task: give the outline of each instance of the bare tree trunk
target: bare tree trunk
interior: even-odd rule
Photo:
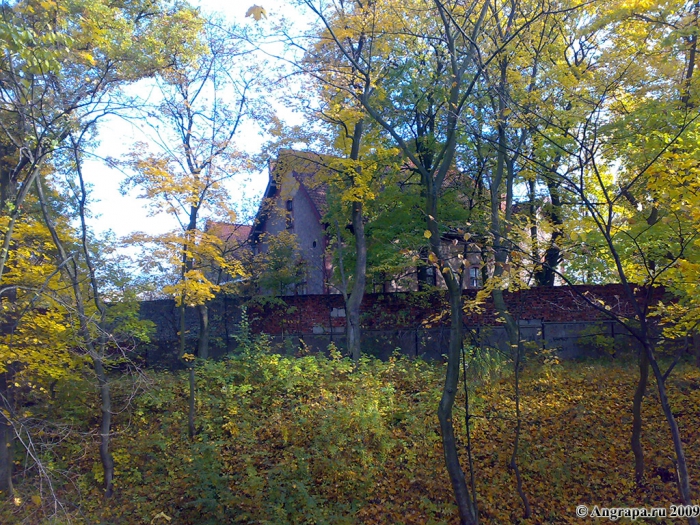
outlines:
[[[552,180],[547,179],[546,183],[549,191],[551,208],[549,215],[553,229],[549,243],[544,255],[544,261],[540,270],[535,273],[535,279],[538,286],[553,286],[557,269],[561,260],[561,249],[558,244],[562,235],[563,222],[561,206],[560,185]]]
[[[190,249],[190,244],[194,244],[195,240],[191,236],[197,229],[197,220],[199,207],[195,206],[190,206],[189,221],[185,233],[185,239],[182,246],[180,277],[180,282],[184,285],[186,281],[186,276],[188,271],[192,270],[194,262],[188,254]],[[183,287],[180,298],[179,313],[179,322],[180,326],[178,356],[181,360],[186,352],[186,311],[187,295],[186,288]]]
[[[470,425],[471,413],[469,398],[469,390],[467,382],[467,373],[466,354],[464,350],[464,344],[461,345],[462,361],[462,372],[465,400],[465,426],[467,442],[468,463],[469,467],[471,493],[475,520],[478,525],[479,518],[475,476],[475,470],[473,458],[473,450]]]
[[[661,371],[654,353],[654,347],[649,330],[647,307],[651,297],[648,293],[645,306],[638,304],[637,296],[627,279],[627,275],[622,264],[622,259],[613,241],[611,233],[611,223],[598,222],[599,231],[604,234],[609,253],[612,256],[626,296],[635,309],[635,314],[640,326],[637,330],[624,323],[626,327],[640,343],[642,347],[642,352],[646,354],[647,365],[640,359],[640,384],[644,378],[645,366],[651,366],[657,386],[659,397],[672,437],[676,459],[676,469],[678,489],[683,505],[692,505],[693,501],[691,496],[689,475],[682,441],[677,423],[671,409],[666,390],[666,377]],[[588,209],[593,209],[593,204],[580,192]],[[698,525],[697,517],[690,517],[687,522],[691,525]],[[639,383],[634,402],[641,391]],[[608,207],[612,211],[612,204]],[[639,395],[640,401],[643,396]]]
[[[186,323],[186,307],[184,303],[184,297],[180,306],[178,306],[179,327],[178,336],[178,358],[182,359],[183,356],[186,352],[186,343],[185,339]]]
[[[105,498],[111,497],[113,492],[113,484],[114,468],[113,459],[109,450],[111,421],[111,400],[109,383],[104,369],[105,343],[103,335],[97,349],[89,325],[90,321],[85,310],[85,303],[80,285],[79,268],[73,256],[69,257],[57,232],[55,224],[49,213],[44,196],[41,179],[36,179],[36,186],[43,217],[49,231],[62,263],[70,260],[71,264],[66,266],[64,271],[71,283],[73,291],[78,318],[81,337],[87,349],[87,353],[93,363],[100,393],[101,404],[100,455],[103,468],[104,480]],[[93,292],[94,302],[100,313],[100,318],[98,328],[103,331],[106,314],[105,308],[99,297],[99,290],[92,261],[87,243],[87,233],[85,221],[85,201],[87,195],[78,163],[78,171],[82,193],[80,205],[80,215],[82,226],[82,238],[83,252],[89,272],[90,282]]]
[[[353,286],[352,291],[346,301],[346,331],[348,351],[354,361],[359,361],[361,354],[361,341],[360,308],[364,294],[366,283],[367,250],[364,226],[363,203],[355,200],[352,204],[352,220],[356,252],[356,261],[353,278]],[[363,130],[363,120],[359,120],[354,127],[353,138],[350,159],[354,161],[359,160],[361,142]],[[362,168],[356,167],[357,172]]]
[[[355,231],[356,247],[356,260],[352,291],[346,303],[346,310],[347,320],[346,327],[348,351],[352,358],[355,362],[359,361],[361,354],[361,341],[360,308],[364,293],[366,282],[366,266],[367,252],[363,221],[363,207],[361,202],[353,202],[353,223]]]
[[[666,390],[666,380],[654,356],[654,348],[648,341],[644,349],[647,354],[648,361],[652,368],[657,385],[658,392],[663,411],[672,434],[672,439],[676,456],[676,470],[679,492],[684,505],[693,506],[693,501],[691,493],[689,475],[687,467],[687,462],[679,429],[671,408]],[[688,521],[689,525],[698,525],[698,518],[689,516]]]
[[[438,408],[438,417],[440,424],[445,462],[448,472],[459,512],[461,525],[473,525],[477,524],[476,513],[463,470],[460,465],[454,431],[452,411],[458,387],[461,346],[463,336],[462,303],[461,292],[454,282],[448,288],[450,292],[450,301],[451,323],[447,371],[441,399]],[[455,281],[452,277],[449,281]]]
[[[189,401],[188,424],[188,433],[190,440],[193,440],[196,433],[195,422],[195,372],[194,363],[190,363],[188,367],[189,387]]]
[[[427,227],[430,234],[430,248],[439,270],[443,270],[444,279],[449,293],[450,313],[450,331],[447,368],[441,399],[438,408],[438,415],[441,431],[444,457],[459,513],[461,525],[478,525],[477,510],[474,504],[476,498],[471,495],[459,460],[453,422],[453,409],[459,381],[461,352],[464,338],[463,327],[462,292],[458,279],[447,263],[442,260],[440,232],[436,218],[438,214],[438,188],[431,177],[423,177],[424,191],[426,206]]]
[[[528,519],[531,515],[531,509],[528,497],[523,487],[522,479],[517,462],[520,436],[522,423],[520,411],[519,378],[519,371],[521,356],[521,346],[519,330],[516,321],[508,310],[503,296],[503,292],[500,288],[495,288],[492,293],[495,309],[504,321],[507,336],[514,364],[515,378],[516,426],[512,455],[508,467],[512,469],[516,477],[516,489],[522,501],[524,517]],[[497,268],[500,259],[504,259],[506,255],[500,255],[497,250],[496,261]],[[500,271],[494,275],[500,277]],[[501,250],[500,253],[506,253]],[[500,265],[504,264],[503,260]]]
[[[210,333],[209,314],[208,304],[202,304],[197,307],[199,316],[200,326],[198,341],[198,357],[202,359],[208,359],[209,349],[209,337]]]
[[[112,411],[110,390],[108,381],[102,360],[98,358],[93,360],[95,372],[100,390],[101,406],[100,451],[100,456],[103,468],[105,497],[110,498],[113,493],[114,461],[109,449],[110,443],[111,421]]]
[[[533,262],[539,261],[539,231],[537,223],[538,219],[537,214],[536,185],[536,181],[534,178],[528,181],[528,198],[529,202],[528,217],[530,221],[530,256]],[[535,267],[535,279],[537,275],[537,267]]]
[[[106,307],[102,299],[90,250],[88,244],[88,230],[86,222],[86,204],[88,195],[83,178],[82,165],[79,148],[79,144],[72,135],[71,142],[73,147],[76,164],[76,170],[81,191],[79,201],[79,213],[81,224],[81,237],[83,253],[88,270],[94,305],[99,312],[98,328],[101,332],[96,346],[90,338],[82,295],[76,286],[78,279],[78,271],[75,265],[73,272],[74,289],[77,288],[76,301],[83,325],[83,330],[94,366],[100,392],[101,406],[101,428],[100,455],[103,468],[104,480],[105,498],[110,498],[113,493],[114,461],[110,451],[110,439],[112,410],[110,386],[104,366],[104,361],[107,355],[106,350]]]
[[[195,434],[195,368],[195,363],[191,361],[182,359],[186,352],[185,339],[185,332],[186,322],[184,298],[180,307],[179,306],[180,318],[179,353],[180,359],[185,362],[188,372],[189,395],[188,396],[188,436],[193,441]]]
[[[515,354],[514,371],[515,375],[514,380],[516,412],[516,427],[512,454],[510,460],[509,467],[514,473],[516,477],[516,489],[523,503],[523,517],[526,519],[530,518],[532,514],[528,496],[524,490],[521,476],[517,461],[522,422],[520,406],[520,394],[519,383],[520,363],[522,346],[519,340]]]
[[[644,476],[644,454],[643,447],[641,443],[642,425],[642,405],[647,387],[649,372],[649,363],[647,354],[644,348],[640,349],[639,364],[639,378],[633,400],[633,426],[631,440],[631,445],[635,460],[635,479],[638,486],[642,483]]]
[[[512,212],[513,194],[513,189],[515,178],[514,160],[508,157],[508,150],[505,124],[502,120],[497,126],[498,136],[498,147],[496,167],[493,176],[490,191],[490,226],[494,236],[493,244],[494,252],[494,268],[493,277],[498,280],[504,276],[509,258],[508,240],[509,224]],[[521,422],[519,408],[519,380],[518,369],[520,361],[520,352],[521,344],[518,324],[508,309],[500,283],[497,282],[492,294],[495,309],[499,316],[504,321],[511,356],[515,364],[515,380],[517,423],[512,455],[509,465],[516,475],[516,489],[523,503],[525,517],[529,517],[531,513],[529,501],[522,485],[522,481],[517,463]],[[504,95],[507,84],[506,80],[507,62],[502,62],[501,67],[501,95],[498,100],[498,111],[500,115],[504,115],[506,107]],[[505,220],[501,220],[502,193],[500,189],[505,185]]]
[[[14,431],[10,419],[12,411],[11,400],[11,394],[9,386],[12,376],[12,370],[8,366],[8,371],[4,373],[0,374],[0,394],[2,402],[2,410],[0,413],[0,492],[2,497],[11,500],[14,496],[12,479],[13,463],[12,444],[14,436]]]

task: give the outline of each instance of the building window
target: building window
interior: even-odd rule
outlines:
[[[287,209],[286,218],[286,228],[290,230],[293,229],[294,225],[293,212],[293,202],[291,199],[286,201],[286,211]]]
[[[481,271],[480,267],[476,266],[469,267],[469,288],[479,288],[482,286],[481,279]]]
[[[426,283],[431,286],[436,286],[436,281],[435,268],[432,266],[428,266],[425,270],[426,279]]]

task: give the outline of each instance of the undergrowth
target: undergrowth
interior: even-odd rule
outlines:
[[[431,524],[458,523],[444,466],[436,411],[444,377],[444,365],[397,357],[386,362],[364,357],[357,366],[333,352],[331,356],[286,357],[256,350],[218,362],[204,362],[197,365],[197,435],[192,443],[187,438],[187,383],[185,375],[149,372],[147,385],[116,418],[113,451],[116,471],[115,496],[105,504],[100,493],[101,472],[96,443],[93,390],[86,384],[59,385],[57,397],[44,416],[70,425],[71,430],[45,450],[43,459],[53,474],[53,489],[66,507],[57,514],[31,475],[18,480],[16,502],[0,504],[1,523],[49,523],[53,513],[55,522],[126,524],[166,523],[199,525],[229,523],[277,525],[296,524]],[[649,474],[643,488],[635,485],[629,441],[635,368],[625,363],[569,363],[526,366],[521,381],[523,425],[519,463],[535,516],[525,522],[508,465],[515,428],[513,386],[506,362],[468,352],[472,440],[481,523],[578,523],[574,510],[578,504],[609,506],[666,506],[677,501],[675,485],[662,474],[673,470],[672,448],[652,383],[645,405],[644,441]],[[668,387],[687,448],[692,480],[699,477],[700,372],[685,365],[675,372]],[[460,391],[454,414],[463,466],[467,466],[464,397]],[[117,396],[128,397],[129,386],[115,383]]]

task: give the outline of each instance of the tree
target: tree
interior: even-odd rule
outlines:
[[[686,143],[695,136],[698,114],[695,105],[695,36],[697,32],[697,6],[647,4],[632,13],[627,7],[612,5],[602,9],[580,27],[577,42],[566,51],[573,60],[558,71],[565,109],[555,112],[532,111],[530,121],[562,163],[548,174],[573,202],[578,225],[571,230],[571,251],[581,257],[586,251],[597,250],[608,272],[621,281],[627,299],[634,307],[634,320],[628,320],[601,308],[623,325],[639,343],[639,379],[634,397],[632,445],[635,456],[635,475],[640,484],[644,476],[641,407],[646,391],[650,367],[656,380],[658,394],[674,445],[679,493],[684,504],[693,504],[683,444],[666,389],[666,381],[676,361],[663,372],[658,360],[654,316],[668,312],[653,310],[655,286],[675,280],[678,271],[696,256],[695,240],[698,232],[696,217],[683,211],[693,202],[687,190],[696,165],[695,150]],[[561,274],[566,281],[571,282],[563,268]]]
[[[194,405],[195,385],[193,357],[186,350],[185,308],[189,306],[197,307],[200,323],[197,356],[206,360],[209,350],[209,319],[207,303],[219,289],[202,271],[202,263],[209,264],[214,259],[232,275],[241,274],[240,264],[218,257],[221,240],[203,231],[204,214],[208,212],[208,218],[234,222],[235,218],[225,185],[245,164],[245,158],[236,150],[234,139],[248,104],[248,94],[252,81],[242,73],[240,44],[221,31],[216,22],[212,21],[206,25],[196,47],[197,55],[173,55],[170,67],[157,77],[160,99],[147,115],[165,125],[163,130],[154,122],[148,121],[153,131],[151,137],[158,146],[159,152],[150,152],[144,144],[136,145],[125,164],[133,173],[124,183],[124,190],[137,186],[145,192],[140,197],[148,199],[155,212],[163,211],[174,216],[181,229],[158,238],[133,237],[157,242],[170,248],[165,251],[178,256],[168,258],[178,275],[177,282],[163,290],[175,296],[180,319],[178,356],[188,365],[190,373],[190,404],[189,428],[190,438],[194,436]],[[227,98],[233,92],[235,100]]]
[[[235,214],[230,205],[225,185],[245,164],[245,160],[236,149],[233,139],[244,116],[252,81],[243,76],[234,76],[243,52],[236,43],[217,30],[215,22],[210,22],[198,43],[200,52],[197,57],[173,56],[171,66],[158,77],[159,101],[147,112],[150,119],[157,117],[164,129],[149,119],[152,136],[160,151],[156,153],[149,151],[145,144],[137,144],[125,164],[133,173],[124,183],[124,191],[135,186],[144,190],[140,197],[148,200],[155,213],[163,211],[174,216],[180,227],[180,234],[170,233],[162,241],[170,245],[179,235],[180,257],[176,266],[180,284],[168,291],[177,293],[181,322],[179,356],[185,355],[184,313],[186,304],[197,305],[200,318],[200,335],[197,354],[202,358],[208,357],[208,301],[215,287],[196,266],[196,252],[212,252],[205,246],[218,244],[213,237],[203,232],[203,214],[208,212],[208,218],[234,222]],[[232,91],[236,100],[227,98]]]
[[[80,134],[93,125],[96,119],[114,109],[112,96],[121,85],[152,74],[167,62],[163,50],[182,50],[196,14],[193,10],[179,6],[170,7],[149,1],[131,3],[127,5],[80,1],[58,2],[37,2],[29,0],[1,6],[0,32],[6,51],[0,59],[0,147],[2,154],[0,169],[0,200],[3,238],[0,256],[0,283],[5,284],[3,277],[17,226],[24,218],[23,206],[33,188],[41,189],[39,181],[42,171],[58,150],[65,145],[73,133]],[[0,490],[11,496],[11,454],[5,455],[11,435],[11,406],[6,405],[0,431],[0,447],[3,451],[0,468]],[[6,403],[11,397],[11,378],[16,367],[10,366],[3,369],[0,384],[5,387],[0,393]],[[65,272],[73,259],[60,256],[58,268]],[[107,495],[111,492],[111,481],[106,484]],[[110,466],[105,462],[105,481]],[[83,327],[83,334],[87,335],[87,327]]]
[[[302,105],[310,120],[323,122],[327,126],[320,132],[332,135],[336,140],[320,140],[325,144],[323,174],[316,183],[332,185],[337,191],[343,204],[335,213],[348,210],[345,218],[332,218],[348,226],[353,238],[353,252],[352,271],[349,275],[342,266],[339,287],[345,301],[347,350],[354,360],[358,361],[361,355],[361,337],[360,308],[367,284],[367,242],[365,227],[367,219],[364,206],[375,197],[373,186],[381,176],[381,168],[377,168],[377,156],[368,153],[376,150],[379,143],[373,140],[371,127],[361,101],[370,99],[374,91],[371,79],[382,75],[381,66],[375,70],[374,62],[376,54],[374,37],[387,16],[375,2],[365,3],[357,1],[334,3],[301,0],[297,3],[323,22],[321,28],[313,28],[309,34],[295,34],[288,28],[283,28],[288,54],[301,48],[304,55],[293,59],[284,59],[295,74],[300,74],[309,81],[319,102],[311,103],[306,93],[293,103]],[[345,27],[341,35],[322,29],[330,23],[334,28]],[[362,64],[366,72],[357,70],[357,64]],[[336,37],[342,39],[342,45],[337,47]],[[350,60],[345,60],[345,53]]]
[[[0,257],[0,278],[2,274],[14,225],[21,212],[21,207],[43,164],[76,128],[79,122],[86,123],[105,109],[109,97],[119,85],[150,75],[165,64],[168,57],[161,52],[165,49],[176,54],[188,37],[194,12],[188,9],[167,9],[162,5],[148,1],[134,3],[127,6],[109,6],[99,2],[88,3],[77,0],[66,3],[25,1],[12,5],[2,4],[0,34],[8,49],[0,63],[2,108],[0,112],[2,167],[0,179],[0,194],[3,214],[10,218],[3,236],[3,251]]]
[[[299,245],[295,235],[287,231],[282,231],[275,235],[266,235],[264,240],[268,249],[251,257],[250,273],[254,278],[257,291],[269,291],[279,296],[288,293],[290,288],[302,281],[306,272],[305,261],[300,255]]]
[[[437,0],[431,7],[416,3],[399,6],[389,2],[382,3],[381,10],[392,15],[392,26],[376,28],[371,43],[384,52],[376,60],[382,64],[393,65],[391,76],[378,85],[372,66],[356,60],[346,43],[345,28],[335,26],[332,19],[320,17],[343,59],[377,94],[371,98],[359,98],[351,92],[371,118],[385,130],[408,160],[410,167],[420,175],[423,194],[426,225],[425,235],[430,245],[430,261],[442,271],[449,292],[451,323],[447,375],[438,411],[446,463],[462,523],[477,523],[476,508],[458,459],[452,419],[452,411],[458,383],[460,356],[463,337],[461,288],[459,275],[442,259],[440,223],[440,191],[449,172],[453,168],[457,144],[459,116],[472,89],[471,74],[477,70],[475,61],[488,3],[474,5],[463,19],[468,28],[453,23],[451,13]],[[403,55],[394,52],[398,46],[382,46],[378,43],[400,33],[414,37],[399,48]],[[422,64],[419,77],[412,75],[415,60]],[[401,80],[409,75],[410,81]]]
[[[80,370],[82,362],[71,350],[75,341],[74,332],[69,328],[68,311],[64,308],[61,290],[63,286],[55,260],[55,254],[49,232],[38,216],[35,200],[31,193],[25,201],[25,217],[15,225],[13,240],[6,262],[1,296],[3,332],[0,342],[2,409],[4,420],[0,430],[0,441],[5,444],[0,450],[0,487],[3,497],[13,498],[12,466],[15,436],[19,436],[28,444],[32,438],[27,427],[27,410],[19,411],[17,407],[23,397],[16,385],[28,385],[39,395],[47,392],[53,383],[72,376]],[[26,452],[37,464],[41,461],[32,449]],[[52,489],[51,480],[47,479],[47,486]]]

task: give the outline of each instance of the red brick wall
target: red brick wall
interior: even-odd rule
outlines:
[[[633,312],[632,304],[627,300],[621,285],[584,285],[573,287],[542,287],[504,294],[511,313],[519,320],[540,320],[546,322],[569,322],[594,321],[607,318],[605,314],[588,304],[582,295],[604,305],[616,314],[625,317],[631,316]],[[308,295],[283,297],[266,304],[250,307],[249,312],[253,330],[274,335],[288,333],[341,332],[345,324],[345,317],[336,315],[345,306],[341,295]],[[395,329],[429,325],[434,326],[445,325],[449,322],[447,294],[444,290],[427,293],[408,292],[404,293],[365,294],[361,309],[363,326],[368,329]],[[465,313],[464,320],[467,325],[493,325],[498,323],[492,301],[489,299],[476,310]],[[467,290],[463,293],[466,305],[475,298],[476,291]],[[653,294],[656,301],[664,293],[662,289],[656,289]],[[638,301],[643,302],[640,291]]]

